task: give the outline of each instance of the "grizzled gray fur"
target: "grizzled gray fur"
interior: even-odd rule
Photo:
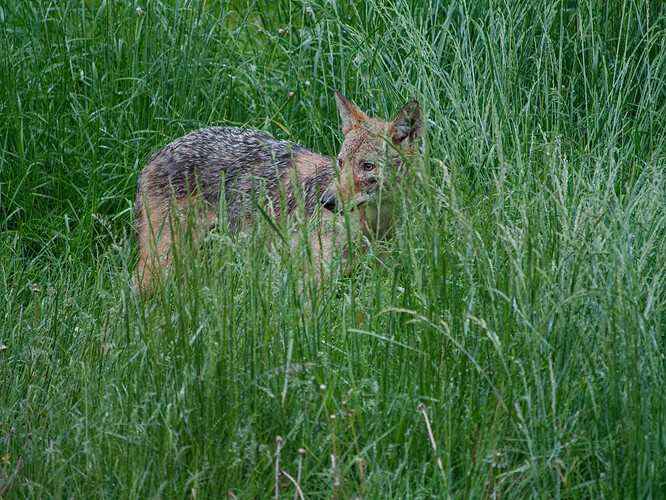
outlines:
[[[296,208],[295,190],[287,177],[294,174],[294,159],[307,156],[320,166],[320,171],[306,178],[301,187],[310,216],[317,205],[317,201],[331,183],[334,177],[333,160],[294,143],[276,139],[267,134],[251,130],[231,127],[213,127],[196,130],[174,141],[151,156],[138,181],[136,226],[139,234],[146,223],[145,215],[142,209],[144,193],[158,194],[168,203],[173,195],[177,200],[199,196],[216,211],[219,205],[218,197],[221,192],[225,195],[230,229],[238,229],[245,222],[251,222],[256,212],[260,196],[279,201],[280,189],[284,190],[289,214]],[[279,203],[274,206],[279,216],[282,207]]]

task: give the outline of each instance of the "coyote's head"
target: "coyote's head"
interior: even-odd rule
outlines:
[[[337,160],[338,175],[335,181],[326,191],[320,200],[326,209],[339,213],[345,208],[352,210],[374,210],[380,206],[382,212],[390,208],[391,189],[402,182],[407,175],[408,157],[416,151],[418,139],[423,131],[419,103],[415,100],[407,103],[392,121],[388,122],[368,116],[336,90],[335,97],[341,119],[344,138]]]

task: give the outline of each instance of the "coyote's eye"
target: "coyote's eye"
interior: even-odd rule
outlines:
[[[362,168],[366,171],[372,171],[375,167],[375,165],[373,163],[369,162],[365,162],[362,164]]]

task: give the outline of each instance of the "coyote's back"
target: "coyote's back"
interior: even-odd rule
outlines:
[[[196,130],[176,140],[153,154],[141,173],[137,185],[135,226],[137,230],[140,250],[137,268],[137,287],[144,291],[154,290],[154,280],[170,262],[174,243],[188,233],[198,240],[217,221],[221,195],[224,197],[229,228],[234,232],[252,224],[260,209],[279,218],[293,213],[301,196],[307,217],[315,215],[332,220],[346,205],[357,218],[364,235],[385,236],[390,232],[390,180],[401,182],[406,173],[405,156],[415,152],[415,141],[422,132],[418,102],[414,101],[407,104],[390,123],[368,117],[336,91],[336,101],[342,118],[345,137],[337,160],[288,141],[279,140],[265,133],[233,127],[218,127]],[[310,237],[317,261],[328,261],[335,246],[335,230],[329,225]]]

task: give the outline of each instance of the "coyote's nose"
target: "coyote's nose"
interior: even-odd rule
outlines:
[[[336,200],[335,195],[328,193],[327,193],[322,196],[321,200],[321,204],[327,209],[334,212],[336,211]]]

